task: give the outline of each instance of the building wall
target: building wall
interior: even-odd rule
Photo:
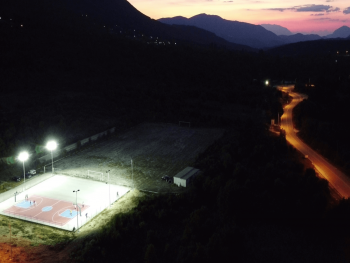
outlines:
[[[186,180],[185,180],[181,178],[174,177],[174,184],[178,185],[179,186],[186,187],[187,185],[187,184]]]

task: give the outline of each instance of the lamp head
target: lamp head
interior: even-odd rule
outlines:
[[[50,141],[46,144],[46,148],[51,151],[55,150],[57,147],[57,143],[54,141]]]
[[[19,160],[23,162],[27,160],[29,158],[29,154],[26,152],[21,152],[18,157]]]

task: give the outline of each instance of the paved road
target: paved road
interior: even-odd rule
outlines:
[[[306,144],[298,138],[294,129],[292,119],[292,111],[295,106],[308,96],[293,92],[294,86],[280,86],[279,89],[284,91],[288,91],[289,95],[293,97],[293,99],[291,103],[285,106],[284,113],[281,118],[281,126],[286,132],[286,137],[287,141],[291,143],[298,150],[305,155],[308,155],[309,160],[310,160],[318,171],[342,196],[346,198],[350,196],[350,179],[343,173],[336,168],[331,164],[322,156],[316,152],[312,149]]]

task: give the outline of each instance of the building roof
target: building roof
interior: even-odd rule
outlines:
[[[192,167],[187,167],[181,171],[174,176],[174,178],[177,177],[175,178],[180,178],[185,180],[189,178],[195,174],[200,170]]]

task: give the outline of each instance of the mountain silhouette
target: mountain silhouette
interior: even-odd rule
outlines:
[[[34,20],[49,20],[52,22],[69,24],[68,20],[72,20],[72,17],[84,19],[93,25],[90,26],[95,30],[107,31],[111,33],[127,35],[129,37],[139,37],[143,36],[148,37],[148,41],[151,42],[158,38],[173,43],[185,43],[205,46],[214,45],[212,46],[223,47],[233,50],[238,50],[257,51],[252,48],[247,46],[235,44],[215,35],[214,33],[192,26],[174,26],[166,25],[143,14],[134,7],[126,0],[73,0],[37,0],[34,6],[29,1],[21,0],[13,0],[11,1],[1,1],[0,6],[0,11],[7,15],[12,14],[16,14],[26,18],[29,23]]]
[[[284,41],[275,34],[267,30],[261,26],[242,22],[226,20],[220,17],[215,15],[200,14],[187,19],[187,18],[179,16],[171,18],[162,18],[158,20],[163,23],[173,25],[173,24],[180,25],[189,25],[204,29],[214,33],[218,36],[223,38],[230,42],[239,44],[246,45],[256,48],[263,48],[276,46],[284,44]]]
[[[289,36],[294,34],[286,28],[279,25],[271,24],[262,24],[260,25],[266,29],[266,30],[270,31],[279,36],[282,35]]]
[[[173,41],[180,41],[194,43],[202,45],[206,45],[213,44],[219,46],[225,46],[226,48],[240,50],[244,49],[246,50],[253,51],[255,50],[247,46],[239,45],[231,43],[217,36],[211,32],[191,26],[173,26],[165,25],[145,15],[139,11],[126,0],[77,0],[73,1],[69,0],[65,0],[70,9],[79,14],[92,16],[93,18],[109,27],[111,29],[120,30],[121,28],[132,32],[137,35],[144,34],[150,36],[162,38]]]
[[[350,28],[347,26],[343,26],[341,27],[336,30],[331,34],[326,36],[326,38],[347,38],[350,34]]]
[[[278,37],[282,38],[286,43],[295,43],[305,41],[310,41],[322,39],[322,37],[316,34],[304,35],[300,33],[299,33],[292,35],[288,36],[282,35]]]

